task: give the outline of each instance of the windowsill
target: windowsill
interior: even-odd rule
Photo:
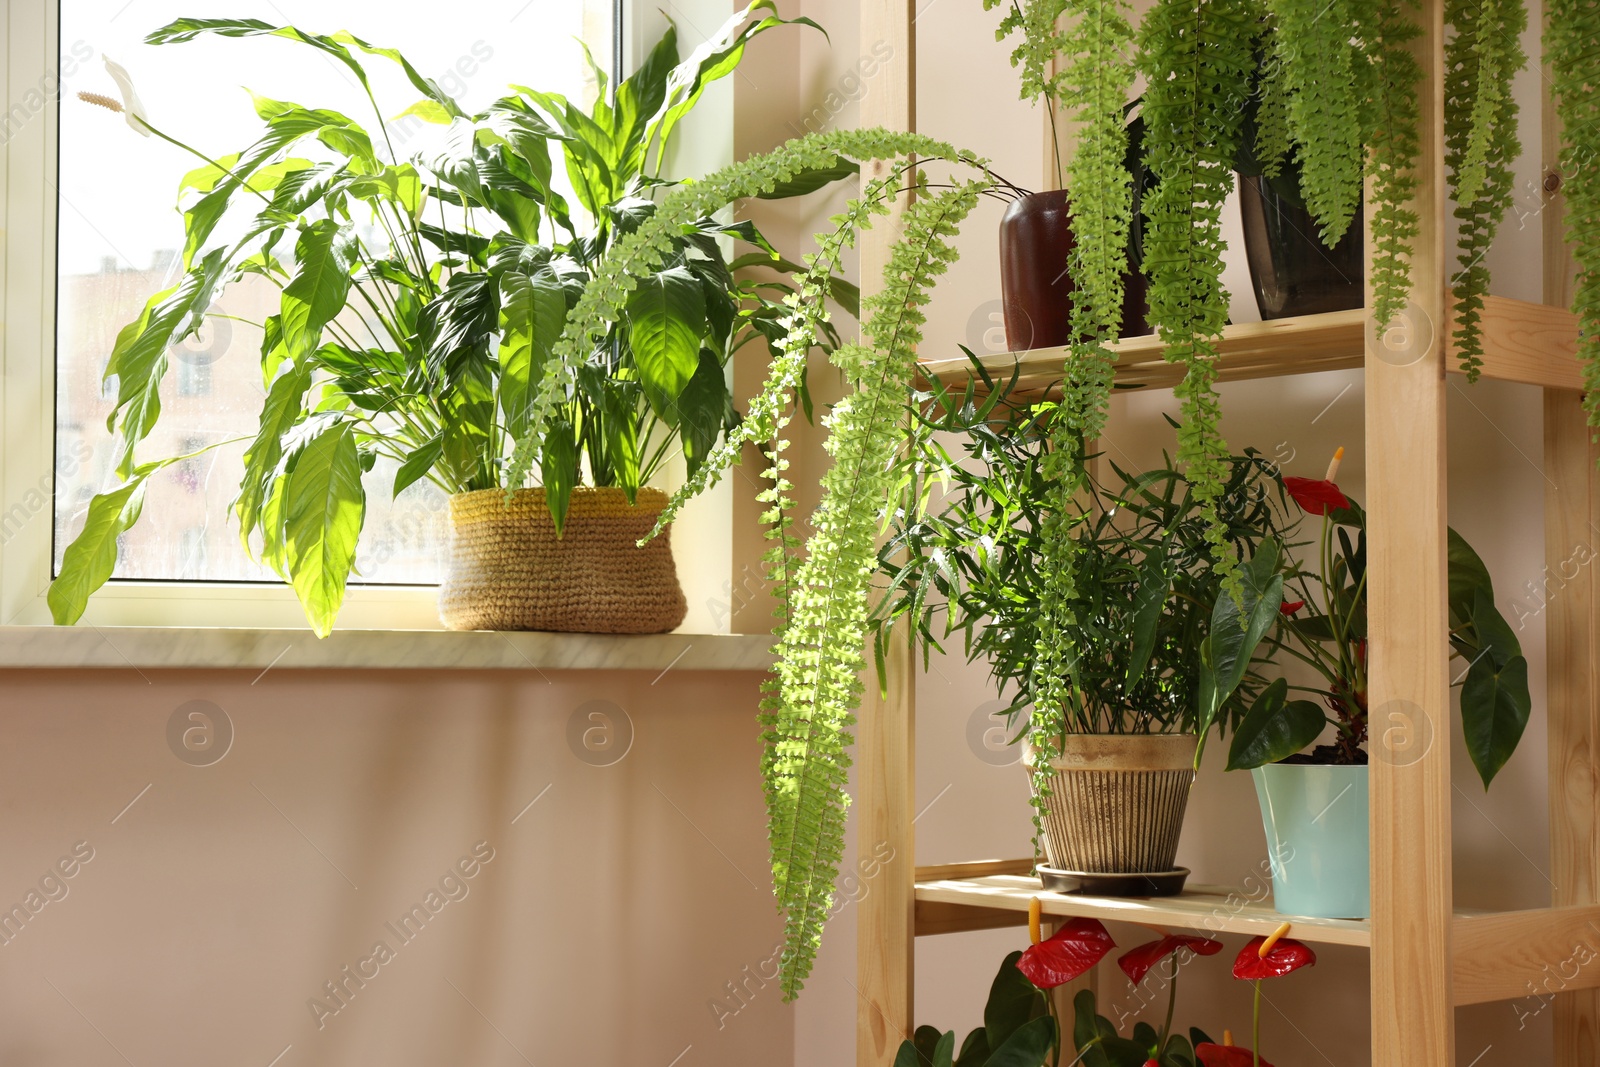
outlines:
[[[308,630],[180,627],[32,626],[0,626],[0,669],[286,669],[652,670],[764,670],[772,663],[770,635],[667,634],[632,636],[522,632],[399,630],[342,630],[320,641]]]

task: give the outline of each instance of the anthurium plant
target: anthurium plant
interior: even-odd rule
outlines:
[[[521,86],[472,115],[400,54],[343,32],[329,36],[250,19],[180,19],[149,34],[152,44],[175,45],[206,35],[279,38],[313,49],[349,71],[374,113],[367,126],[335,110],[252,96],[263,129],[254,144],[227,155],[191,147],[150,120],[119,67],[123,101],[88,93],[86,99],[124,112],[130,125],[193,154],[202,163],[179,183],[184,227],[183,273],[118,334],[105,374],[116,386],[117,485],[94,498],[47,597],[57,623],[72,623],[115,567],[117,537],[139,519],[146,479],[181,457],[140,462],[135,451],[159,419],[168,348],[197,330],[227,286],[252,275],[279,290],[278,309],[259,323],[265,399],[233,508],[245,546],[291,582],[315,631],[328,634],[343,600],[367,506],[362,476],[385,460],[394,495],[425,479],[448,493],[523,486],[506,461],[540,403],[549,416],[532,466],[559,530],[574,486],[617,486],[631,497],[680,450],[692,474],[736,419],[723,372],[734,351],[757,337],[781,337],[783,283],[741,280],[735,272],[751,262],[784,265],[753,225],[703,216],[677,228],[659,265],[635,284],[571,378],[544,374],[567,317],[618,241],[652,215],[672,181],[663,173],[673,133],[710,84],[735,70],[750,39],[779,26],[816,23],[778,18],[772,0],[754,0],[684,59],[670,27],[634,73],[612,89],[590,58],[599,97],[589,109],[558,94]],[[398,155],[363,58],[396,63],[420,98],[399,114],[439,125],[438,145],[406,159]],[[795,195],[852,172],[844,166],[799,174],[767,195]],[[557,165],[564,168],[576,205],[557,191]],[[733,238],[755,248],[747,257],[730,256]]]
[[[1240,659],[1252,659],[1257,669],[1294,660],[1320,675],[1318,684],[1296,685],[1281,677],[1259,692],[1234,733],[1228,756],[1228,769],[1248,769],[1279,761],[1350,765],[1367,763],[1369,734],[1366,517],[1362,508],[1335,484],[1338,457],[1323,479],[1280,477],[1283,493],[1303,515],[1321,520],[1315,568],[1300,562],[1293,539],[1300,519],[1279,516],[1288,509],[1266,508],[1259,555],[1244,570],[1258,576],[1273,574],[1282,582],[1275,588],[1261,587],[1258,603],[1261,616],[1245,631],[1225,625],[1230,604],[1218,603],[1212,634],[1229,634],[1232,657],[1212,656],[1202,664],[1202,691],[1224,691]],[[1495,606],[1492,581],[1482,559],[1454,529],[1448,530],[1448,605],[1451,652],[1464,666],[1459,676],[1461,713],[1467,749],[1486,788],[1514,752],[1531,711],[1527,664],[1514,631]],[[1332,739],[1303,755],[1330,726]]]

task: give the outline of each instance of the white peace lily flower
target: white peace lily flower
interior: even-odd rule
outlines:
[[[131,77],[125,68],[108,57],[103,55],[104,67],[117,85],[123,101],[125,118],[130,127],[144,136],[150,136],[150,130],[146,118],[146,113],[133,85]]]

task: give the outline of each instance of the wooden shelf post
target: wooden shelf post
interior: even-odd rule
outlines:
[[[1452,904],[1450,744],[1451,726],[1447,631],[1445,360],[1448,336],[1443,121],[1443,0],[1423,0],[1419,15],[1423,32],[1416,45],[1424,76],[1419,95],[1421,151],[1415,166],[1419,184],[1414,207],[1421,224],[1412,259],[1413,303],[1383,335],[1369,329],[1366,350],[1366,463],[1369,524],[1369,650],[1371,886],[1371,987],[1372,1061],[1375,1067],[1450,1067],[1455,1063],[1451,944]]]
[[[913,1034],[914,874],[913,808],[915,803],[914,728],[915,664],[902,624],[886,662],[887,696],[880,697],[876,676],[869,666],[857,727],[856,847],[862,855],[885,843],[894,852],[857,908],[857,988],[861,998],[857,1013],[857,1067],[892,1067],[900,1042]],[[913,0],[862,0],[860,38],[863,49],[885,42],[897,60],[884,68],[882,83],[861,99],[860,125],[915,131],[915,5]],[[890,246],[900,231],[899,213],[860,234],[860,281],[863,297],[881,288]],[[862,183],[883,176],[882,165],[863,166]]]

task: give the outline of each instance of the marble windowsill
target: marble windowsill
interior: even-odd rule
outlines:
[[[764,670],[771,664],[771,636],[682,634],[632,636],[538,633],[462,632],[417,630],[344,630],[320,640],[307,630],[162,627],[0,626],[0,668],[245,669],[386,669],[631,670]]]

